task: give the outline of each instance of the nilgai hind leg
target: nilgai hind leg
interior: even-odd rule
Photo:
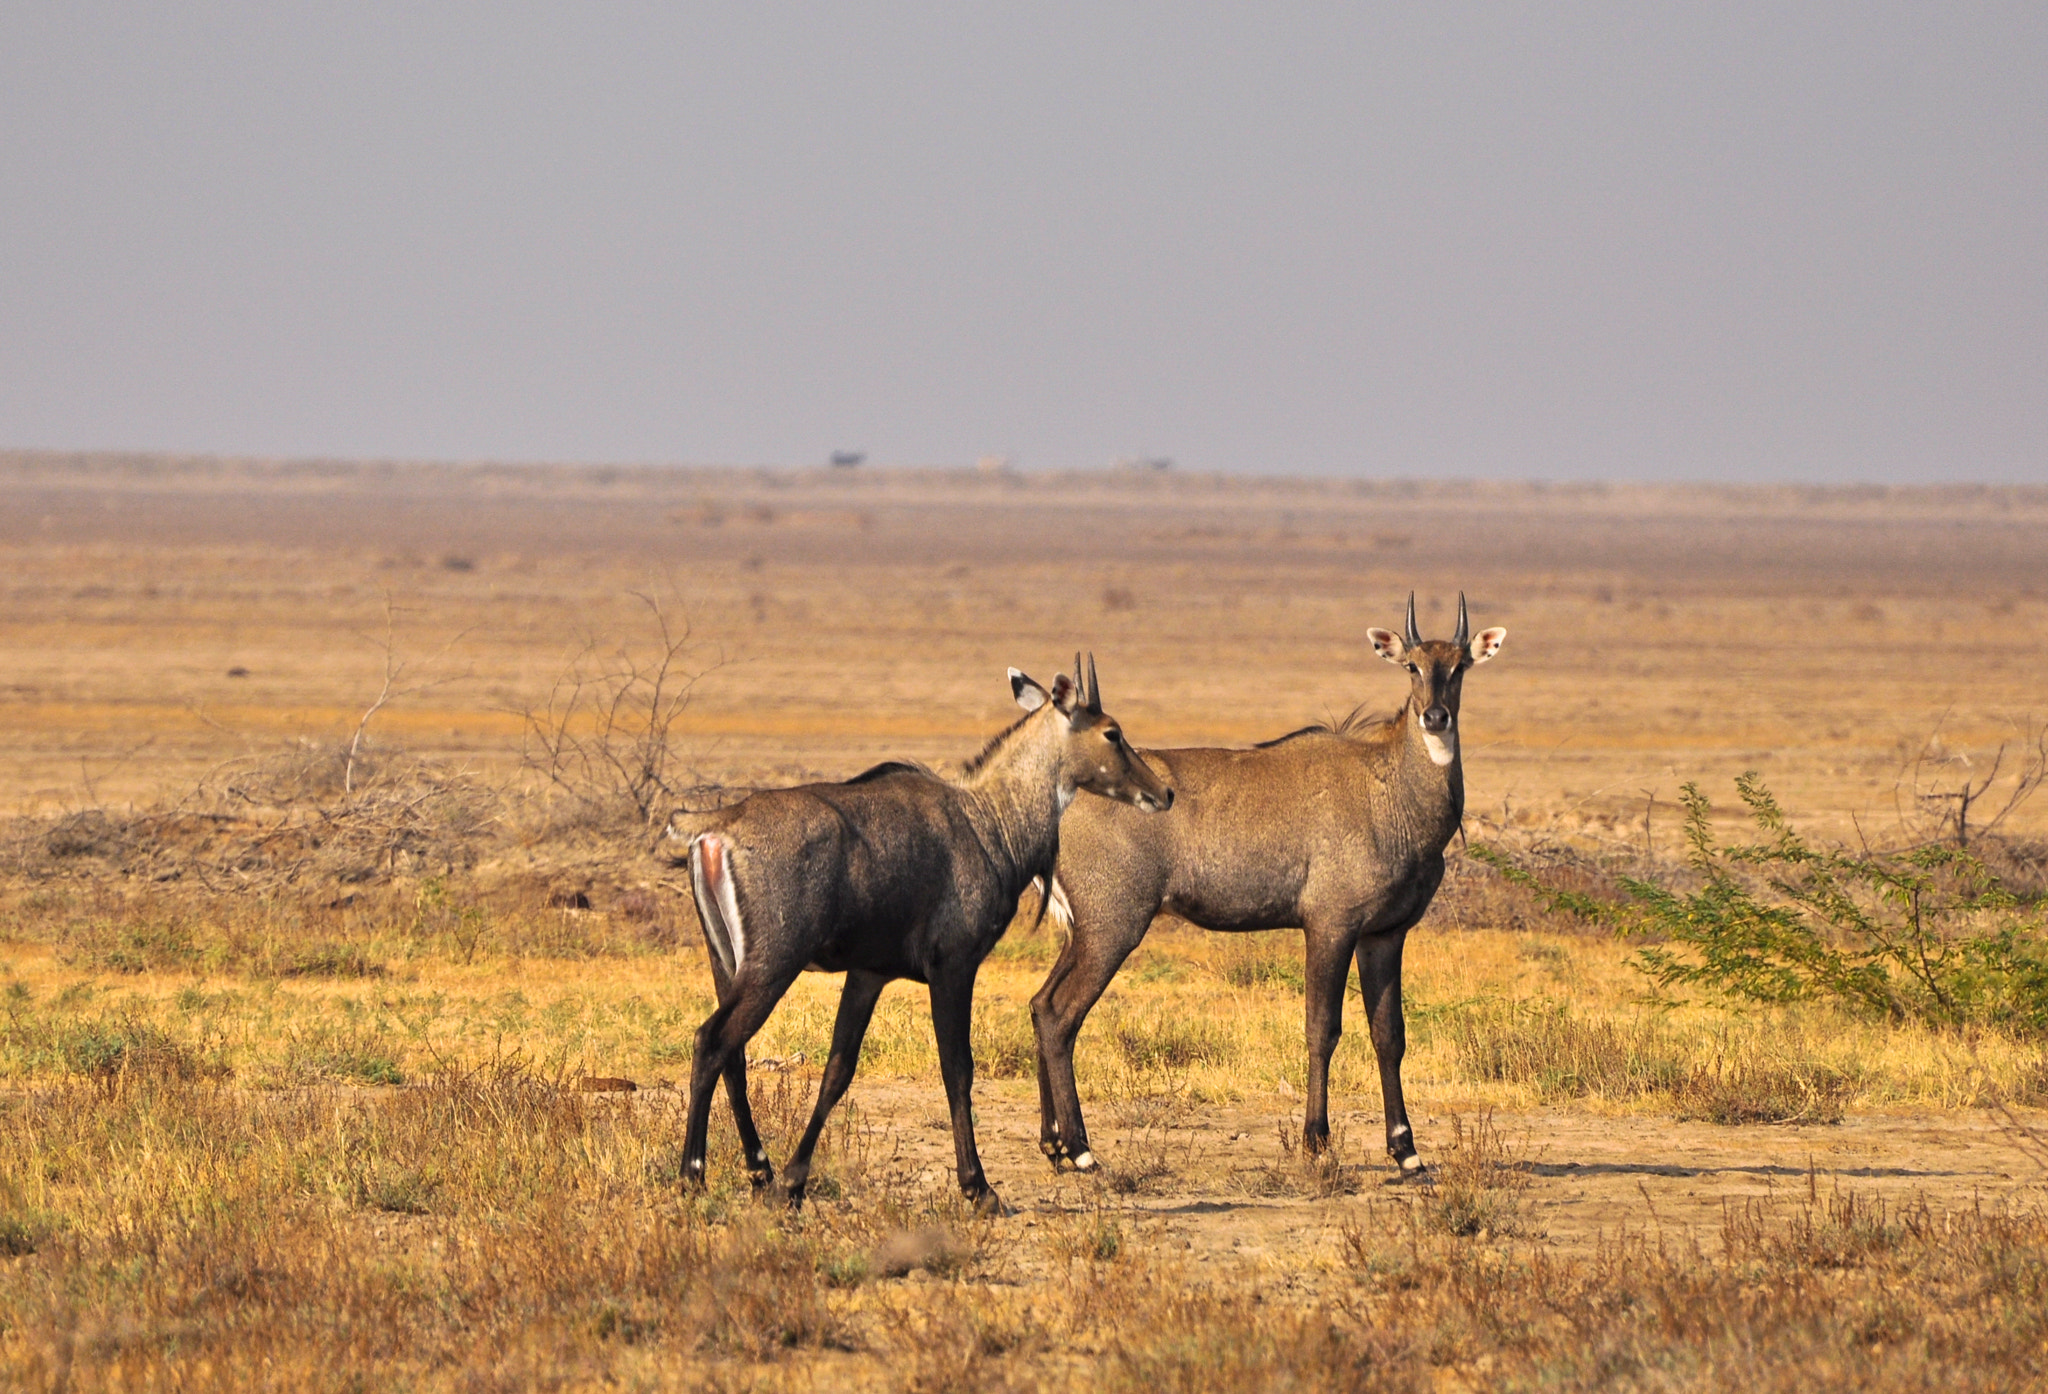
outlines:
[[[830,1114],[852,1082],[863,1042],[879,998],[889,979],[884,975],[857,970],[847,973],[836,1017],[830,1054],[821,1080],[818,1098],[811,1118],[785,1173],[787,1195],[793,1205],[802,1203],[812,1167],[812,1158]]]

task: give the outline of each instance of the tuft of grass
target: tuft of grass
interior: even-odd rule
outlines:
[[[1150,1015],[1141,1017],[1118,1013],[1109,1034],[1122,1065],[1135,1072],[1185,1071],[1193,1066],[1223,1062],[1235,1054],[1227,1037],[1213,1020]]]
[[[430,1213],[434,1196],[440,1185],[438,1176],[429,1169],[393,1166],[382,1168],[361,1180],[356,1202],[365,1208],[393,1214],[422,1215]]]
[[[1677,1117],[1682,1120],[1698,1119],[1720,1124],[1840,1123],[1853,1085],[1845,1074],[1828,1066],[1784,1056],[1746,1055],[1730,1061],[1717,1056],[1710,1065],[1691,1068],[1676,1091]]]
[[[1028,1010],[1019,1005],[983,1001],[976,1004],[971,1023],[973,1057],[977,1076],[992,1079],[1018,1079],[1032,1076],[1036,1069],[1036,1045]]]
[[[1593,1097],[1624,1099],[1674,1092],[1686,1077],[1682,1050],[1655,1021],[1643,1018],[1622,1022],[1575,1017],[1563,1002],[1508,1002],[1495,999],[1447,1016],[1443,1026],[1462,1074],[1472,1080],[1528,1085],[1541,1100]]]
[[[0,1213],[0,1257],[23,1257],[35,1253],[61,1226],[53,1217],[38,1213],[16,1213]]]
[[[1225,981],[1238,988],[1273,989],[1294,993],[1305,991],[1306,984],[1302,943],[1299,934],[1292,930],[1229,935],[1216,959],[1217,969]]]
[[[1091,1264],[1103,1264],[1115,1262],[1125,1252],[1126,1238],[1122,1224],[1115,1214],[1101,1209],[1088,1209],[1069,1214],[1050,1234],[1050,1246],[1054,1255],[1064,1263],[1085,1262]]]
[[[1491,1110],[1484,1110],[1469,1128],[1460,1114],[1451,1116],[1452,1138],[1439,1152],[1424,1180],[1426,1198],[1421,1208],[1425,1227],[1453,1237],[1485,1240],[1518,1236],[1526,1232],[1520,1209],[1532,1179],[1516,1147],[1495,1128]]]
[[[1856,1085],[1847,1071],[1804,1054],[1802,1033],[1787,1032],[1745,1039],[1733,1049],[1707,1032],[1682,1032],[1648,1016],[1622,1022],[1575,1017],[1563,1003],[1493,1001],[1447,1017],[1441,1028],[1451,1041],[1460,1072],[1469,1080],[1525,1085],[1543,1103],[1585,1098],[1669,1100],[1678,1118],[1732,1125],[1750,1123],[1839,1122]]]

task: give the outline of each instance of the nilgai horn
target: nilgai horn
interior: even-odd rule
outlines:
[[[1077,809],[1067,821],[1050,900],[1055,915],[1073,926],[1066,946],[1031,1005],[1038,1050],[1043,1149],[1056,1167],[1094,1168],[1074,1080],[1073,1049],[1084,1018],[1161,911],[1225,933],[1300,926],[1306,933],[1308,1084],[1304,1141],[1313,1152],[1328,1145],[1327,1066],[1340,1035],[1348,962],[1355,954],[1382,1082],[1388,1151],[1405,1172],[1420,1169],[1403,1099],[1400,1067],[1405,1048],[1400,975],[1405,934],[1422,916],[1442,880],[1445,847],[1461,823],[1464,795],[1457,722],[1464,673],[1498,653],[1507,631],[1493,627],[1471,639],[1463,594],[1453,641],[1421,640],[1410,594],[1405,637],[1375,627],[1366,634],[1381,657],[1410,674],[1410,698],[1391,718],[1304,729],[1251,749],[1181,749],[1143,752],[1181,795],[1173,818],[1148,821],[1101,802]]]
[[[977,970],[1012,918],[1023,889],[1055,865],[1061,818],[1080,789],[1148,811],[1170,808],[1175,794],[1129,746],[1116,719],[1103,713],[1091,656],[1085,692],[1075,680],[1059,675],[1049,690],[1012,668],[1011,691],[1027,714],[991,741],[955,781],[907,763],[884,763],[847,782],[762,792],[714,813],[675,813],[664,837],[674,860],[688,862],[696,905],[711,952],[718,1005],[696,1034],[684,1150],[684,1180],[703,1182],[711,1092],[723,1076],[753,1182],[766,1187],[775,1177],[751,1117],[744,1050],[801,970],[846,973],[818,1102],[784,1178],[791,1203],[801,1202],[825,1119],[851,1082],[866,1029],[884,985],[901,977],[928,984],[941,1067],[950,1108],[960,1187],[986,1210],[1001,1208],[980,1167],[971,1112],[970,1009]]]

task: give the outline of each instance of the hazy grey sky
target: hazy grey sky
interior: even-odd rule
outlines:
[[[1169,453],[1190,469],[1480,476],[1873,480],[2048,479],[2048,5],[1280,5],[107,5],[0,1],[0,445],[402,457],[814,463],[839,446],[888,462],[957,463],[1009,451],[1030,467],[1097,466],[1122,453]]]

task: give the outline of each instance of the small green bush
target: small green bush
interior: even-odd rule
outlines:
[[[1618,876],[1622,899],[1611,902],[1550,886],[1495,847],[1474,852],[1515,882],[1539,891],[1553,906],[1647,941],[1635,964],[1661,988],[1696,987],[1758,1002],[1830,1001],[1864,1014],[1950,1026],[1981,1023],[2028,1035],[2048,1034],[2048,908],[2017,902],[1973,852],[1947,845],[1922,844],[1895,851],[1816,848],[1792,830],[1770,792],[1753,772],[1737,779],[1738,791],[1763,837],[1756,844],[1720,845],[1711,833],[1709,804],[1694,783],[1684,786],[1690,887]]]

